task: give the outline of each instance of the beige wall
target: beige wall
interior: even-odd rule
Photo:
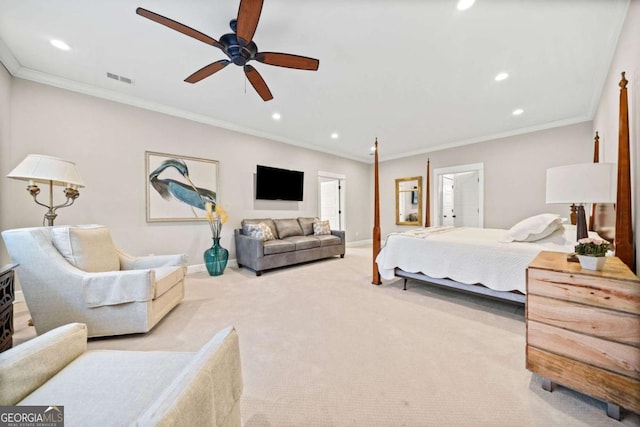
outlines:
[[[10,155],[10,140],[11,112],[10,108],[11,96],[11,77],[5,68],[0,63],[0,181],[4,181],[4,175],[9,172],[9,168],[11,164]],[[4,213],[5,197],[7,190],[5,186],[0,184],[0,231],[8,228],[7,214]],[[4,246],[0,243],[0,266],[8,262],[8,258],[4,256]]]
[[[321,171],[346,175],[347,198],[346,227],[348,241],[371,238],[371,203],[368,193],[360,193],[357,189],[370,187],[370,165],[219,128],[16,78],[8,78],[6,70],[1,70],[0,89],[10,86],[10,114],[5,112],[7,101],[5,89],[0,91],[0,123],[4,124],[11,117],[11,138],[3,137],[0,153],[2,160],[0,175],[4,176],[28,154],[33,153],[55,156],[75,161],[86,184],[74,206],[59,210],[56,224],[100,223],[108,225],[117,244],[130,253],[137,254],[186,252],[190,255],[190,265],[202,264],[202,253],[211,243],[210,233],[205,223],[145,223],[145,150],[213,159],[220,161],[219,186],[220,201],[230,218],[223,228],[221,245],[231,250],[230,258],[235,258],[233,231],[243,218],[317,216],[317,173]],[[253,195],[253,179],[257,164],[305,171],[304,202],[274,202],[256,204]],[[44,209],[36,206],[26,191],[25,182],[1,178],[0,183],[0,213],[2,229],[41,225]],[[2,246],[4,261],[8,260]]]
[[[405,230],[411,227],[395,225],[395,208],[393,202],[395,195],[395,178],[422,176],[424,189],[427,157],[431,159],[432,177],[434,169],[483,162],[485,179],[484,224],[486,228],[509,228],[521,219],[540,213],[549,212],[569,216],[569,207],[565,205],[546,205],[545,197],[546,169],[554,166],[591,161],[593,152],[592,126],[590,122],[578,124],[449,149],[412,157],[384,162],[380,163],[380,182],[381,200],[390,202],[381,204],[381,232],[383,236],[390,232]],[[432,182],[432,209],[435,195],[435,182]],[[380,154],[384,154],[384,143],[380,144]],[[427,192],[423,190],[423,207]]]
[[[625,22],[603,91],[593,123],[593,130],[599,132],[602,141],[601,154],[601,161],[617,163],[618,140],[619,100],[619,82],[623,70],[626,74],[628,94],[630,137],[630,147],[632,159],[632,185],[634,205],[634,228],[636,243],[636,272],[640,266],[640,184],[640,120],[640,57],[638,53],[640,46],[640,0],[631,0]]]

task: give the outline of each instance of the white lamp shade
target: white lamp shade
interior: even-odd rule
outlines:
[[[30,154],[6,176],[13,179],[37,182],[61,186],[74,185],[78,187],[84,187],[83,181],[76,167],[75,163],[55,157],[34,154]]]
[[[546,189],[546,203],[552,204],[557,203],[615,203],[616,168],[614,164],[608,163],[585,163],[551,168],[547,170]]]

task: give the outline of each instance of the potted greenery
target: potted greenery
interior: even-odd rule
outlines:
[[[575,251],[578,256],[582,269],[597,270],[601,270],[603,267],[606,260],[606,254],[610,244],[605,240],[594,238],[584,238],[579,240],[575,247]]]

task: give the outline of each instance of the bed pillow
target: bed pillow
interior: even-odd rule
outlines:
[[[270,228],[267,224],[261,222],[256,224],[245,224],[243,227],[243,231],[245,235],[246,235],[266,241],[274,240],[275,238]]]
[[[563,219],[557,214],[550,214],[546,213],[533,216],[525,219],[517,223],[506,232],[505,241],[510,242],[514,241],[525,242],[533,242],[548,236],[557,230],[562,227],[562,223]]]

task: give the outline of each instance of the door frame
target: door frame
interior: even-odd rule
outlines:
[[[484,228],[484,163],[475,163],[471,164],[461,165],[434,169],[434,178],[433,183],[436,187],[433,192],[436,196],[433,204],[432,213],[432,218],[435,218],[435,225],[441,225],[441,218],[439,213],[442,197],[442,177],[443,175],[478,171],[478,192],[479,204],[478,202],[479,212],[478,223],[480,228]]]
[[[322,202],[321,190],[322,178],[328,178],[334,180],[338,180],[340,189],[339,192],[339,223],[340,221],[339,230],[345,230],[346,224],[346,175],[322,171],[318,171],[317,186],[317,216],[320,217]]]

